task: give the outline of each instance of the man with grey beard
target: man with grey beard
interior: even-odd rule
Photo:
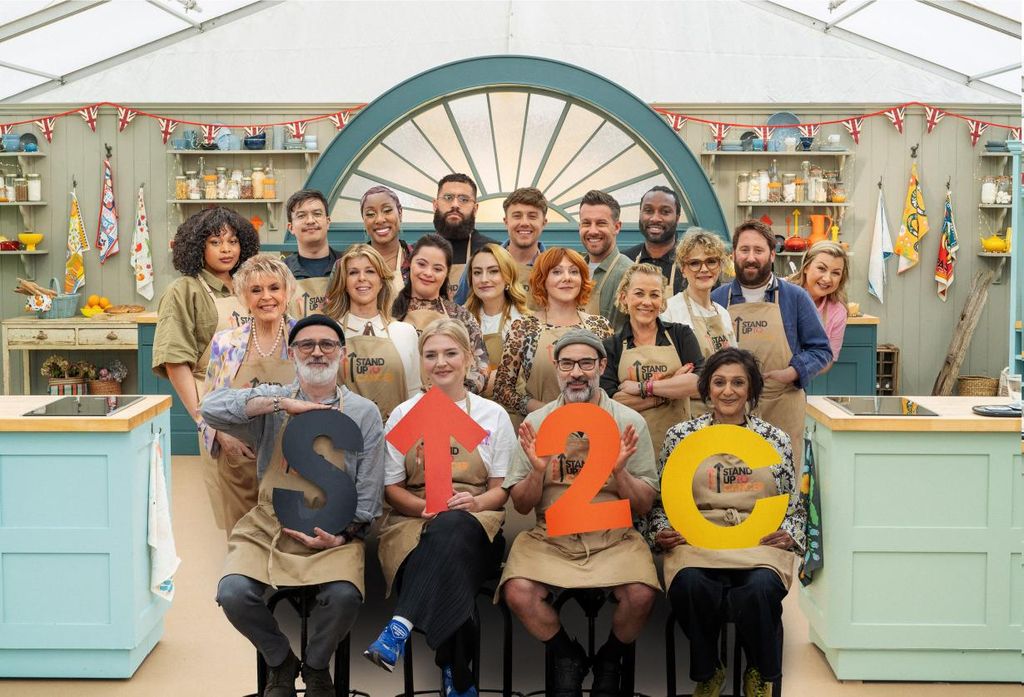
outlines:
[[[307,696],[334,697],[334,687],[328,667],[338,645],[355,622],[363,598],[364,538],[372,521],[381,513],[385,454],[381,416],[375,404],[338,384],[339,367],[346,356],[344,330],[331,318],[316,313],[299,320],[289,333],[289,355],[295,363],[297,380],[289,385],[262,384],[252,388],[217,390],[207,395],[199,408],[208,424],[240,439],[255,450],[260,484],[258,503],[232,530],[224,575],[218,584],[217,601],[234,627],[254,644],[270,669],[263,697],[295,697],[295,680],[301,669]],[[363,448],[358,451],[337,450],[326,436],[317,436],[308,446],[311,458],[317,454],[348,475],[355,484],[356,510],[353,522],[343,530],[314,529],[315,537],[282,527],[273,509],[274,487],[301,491],[306,507],[319,508],[326,498],[339,494],[305,478],[282,454],[282,437],[289,418],[307,411],[337,409],[353,420],[363,435]],[[311,614],[305,661],[301,665],[263,599],[270,586],[316,586],[316,604]]]
[[[569,435],[563,452],[555,456],[537,456],[536,433],[547,416],[564,405],[594,404],[610,414],[620,435],[620,448],[607,479],[593,501],[628,500],[633,518],[648,512],[659,489],[652,442],[644,418],[635,411],[609,398],[598,385],[607,361],[601,339],[587,330],[573,329],[556,341],[553,352],[561,394],[558,399],[529,414],[519,430],[521,450],[513,458],[504,481],[518,513],[537,511],[537,526],[518,535],[511,549],[498,590],[531,635],[545,643],[551,672],[546,679],[546,693],[551,697],[581,697],[583,680],[593,667],[593,682],[590,694],[599,697],[616,697],[620,694],[622,658],[642,630],[660,586],[650,550],[633,526],[550,537],[544,514],[574,482],[590,453],[588,428],[602,428],[599,424],[580,424],[583,430]],[[550,601],[551,591],[572,588],[611,592],[616,602],[609,638],[591,660],[577,641],[569,637]]]

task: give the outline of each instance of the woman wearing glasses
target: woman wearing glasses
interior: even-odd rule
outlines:
[[[686,325],[662,321],[659,317],[665,307],[666,281],[659,268],[647,263],[633,264],[624,275],[617,292],[617,303],[628,319],[618,334],[604,341],[608,360],[601,378],[601,386],[610,397],[640,413],[645,419],[655,448],[660,449],[668,428],[690,418],[689,399],[696,396],[698,376],[704,361],[696,338],[691,328]]]
[[[690,227],[677,247],[676,263],[682,270],[687,283],[686,288],[668,299],[666,309],[661,316],[662,320],[690,326],[696,336],[702,354],[705,359],[719,349],[737,344],[727,309],[711,300],[711,291],[716,285],[727,256],[726,248],[721,238],[713,233],[697,227]],[[705,413],[708,408],[697,398],[691,400],[691,412],[694,417]]]
[[[338,261],[329,279],[324,314],[338,321],[345,331],[347,351],[346,359],[341,368],[342,381],[352,391],[373,401],[378,407],[384,421],[395,407],[418,392],[421,385],[416,330],[412,325],[391,319],[393,271],[382,256],[369,244],[357,244],[350,247]]]
[[[531,293],[539,308],[536,313],[513,322],[506,339],[494,386],[494,398],[512,413],[524,416],[557,398],[560,393],[552,350],[558,339],[572,328],[583,327],[603,339],[611,336],[612,331],[606,317],[584,313],[580,308],[586,305],[595,284],[589,278],[588,264],[578,252],[560,247],[547,249],[536,258],[530,280]],[[525,391],[520,391],[519,385],[525,385]]]
[[[383,258],[385,266],[391,271],[391,299],[396,298],[407,281],[412,247],[400,239],[402,216],[402,206],[396,193],[386,186],[373,186],[363,194],[360,204],[361,217],[371,246]]]

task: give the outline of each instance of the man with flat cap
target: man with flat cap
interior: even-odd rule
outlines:
[[[208,424],[245,441],[257,454],[257,472],[260,482],[258,504],[237,523],[230,536],[224,574],[218,585],[217,598],[231,624],[254,644],[270,668],[264,697],[294,697],[296,677],[301,670],[308,697],[333,697],[334,689],[328,667],[335,650],[354,623],[363,598],[364,547],[363,540],[371,522],[381,513],[385,454],[382,423],[377,406],[337,382],[338,369],[345,356],[345,336],[340,326],[328,316],[314,314],[299,320],[289,334],[289,355],[295,364],[297,379],[289,385],[262,384],[252,388],[218,390],[205,396],[200,409]],[[273,508],[273,488],[300,490],[307,508],[320,508],[335,492],[323,489],[288,465],[282,453],[282,437],[290,418],[312,410],[338,409],[355,422],[364,437],[361,451],[336,450],[328,437],[318,436],[311,445],[314,451],[353,479],[357,499],[353,522],[343,530],[314,529],[314,537],[282,526]],[[263,599],[268,587],[317,586],[317,602],[311,614],[305,662],[301,665]]]
[[[499,586],[499,592],[532,635],[545,643],[553,672],[546,678],[550,697],[582,697],[582,683],[591,663],[579,643],[568,636],[551,601],[551,595],[565,589],[601,589],[613,593],[616,603],[609,637],[594,657],[591,696],[618,697],[620,688],[622,657],[644,626],[660,586],[652,557],[642,537],[632,526],[553,537],[548,534],[545,513],[573,483],[589,454],[589,438],[585,431],[570,434],[562,454],[540,457],[536,451],[536,433],[547,416],[565,404],[588,403],[596,405],[612,415],[620,435],[620,449],[611,474],[592,501],[629,500],[633,519],[648,512],[659,490],[655,456],[646,422],[639,413],[609,398],[598,385],[608,357],[600,339],[588,330],[573,329],[556,341],[553,352],[561,394],[556,400],[529,414],[520,428],[521,450],[513,458],[504,481],[517,511],[526,514],[535,509],[538,525],[515,538]]]

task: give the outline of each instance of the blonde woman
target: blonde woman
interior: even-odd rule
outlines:
[[[517,279],[518,270],[516,263],[509,252],[498,244],[488,243],[473,253],[468,262],[469,270],[470,293],[465,307],[479,324],[491,363],[491,370],[483,396],[488,397],[492,396],[497,361],[501,358],[506,337],[514,320],[529,314],[526,295]]]
[[[324,314],[336,319],[343,328],[346,338],[346,359],[341,368],[343,382],[350,389],[376,403],[384,421],[396,406],[418,392],[421,384],[416,329],[410,324],[393,320],[391,315],[393,280],[394,272],[379,253],[369,244],[357,244],[350,247],[337,262],[329,279]]]
[[[805,255],[799,271],[787,280],[804,288],[810,295],[815,304],[829,340],[834,362],[838,359],[844,337],[848,317],[846,287],[849,275],[849,261],[847,251],[837,243],[829,241],[822,241],[813,245]]]
[[[423,631],[443,674],[445,695],[476,695],[470,661],[475,652],[472,614],[476,595],[483,581],[497,574],[505,549],[501,530],[508,493],[501,487],[517,441],[507,413],[498,404],[467,391],[465,380],[475,361],[468,334],[461,321],[442,317],[425,326],[419,342],[424,378],[491,434],[471,452],[452,439],[452,495],[447,502],[447,511],[425,515],[425,473],[422,442],[416,444],[404,455],[389,443],[385,467],[385,499],[390,509],[381,522],[378,552],[389,594],[397,588],[395,615],[363,655],[391,672],[403,653],[405,641],[414,626]],[[418,395],[396,407],[384,428],[390,432],[423,396]]]
[[[691,327],[698,340],[704,359],[725,346],[736,346],[736,341],[727,309],[711,300],[711,292],[717,283],[728,256],[726,248],[721,238],[712,232],[696,227],[690,227],[676,248],[676,264],[682,271],[687,284],[685,289],[669,298],[661,318],[666,321],[680,323]]]

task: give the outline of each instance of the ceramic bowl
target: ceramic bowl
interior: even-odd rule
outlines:
[[[44,237],[44,235],[40,233],[33,233],[28,232],[24,233],[20,233],[18,236],[19,241],[24,245],[25,245],[26,251],[35,251],[37,245],[41,242]]]
[[[764,142],[762,138],[753,138],[751,141],[752,150],[757,151],[762,151],[764,148]]]
[[[263,150],[266,146],[266,134],[265,133],[254,136],[247,136],[243,142],[245,149],[252,150]]]

